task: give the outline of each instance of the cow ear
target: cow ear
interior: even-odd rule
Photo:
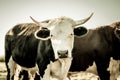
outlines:
[[[114,32],[116,37],[119,39],[120,39],[120,29],[116,28]]]
[[[82,27],[78,27],[74,29],[74,35],[79,36],[81,36],[87,33],[88,31],[85,27],[81,26]]]
[[[50,30],[49,30],[46,28],[42,28],[42,29],[35,32],[35,36],[37,39],[46,40],[50,38]]]

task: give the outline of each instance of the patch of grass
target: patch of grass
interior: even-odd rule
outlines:
[[[5,62],[5,60],[4,56],[0,56],[0,62]]]

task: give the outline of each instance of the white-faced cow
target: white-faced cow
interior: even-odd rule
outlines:
[[[42,80],[52,80],[49,78],[55,78],[59,80],[62,80],[66,78],[67,74],[68,71],[71,64],[72,56],[72,52],[74,40],[74,35],[80,36],[86,33],[87,32],[86,28],[82,27],[80,28],[76,28],[76,26],[83,24],[86,22],[91,18],[92,14],[89,17],[81,20],[75,21],[71,19],[66,17],[62,17],[49,20],[48,21],[40,22],[37,21],[31,17],[31,19],[36,23],[28,23],[18,24],[8,31],[5,37],[5,61],[8,73],[7,76],[7,80],[18,80],[21,75],[28,71],[29,78],[32,79],[35,75],[35,73],[40,76]]]
[[[75,36],[74,46],[73,53],[73,58],[71,66],[70,71],[83,71],[87,69],[88,67],[92,65],[94,61],[95,61],[97,68],[98,74],[101,80],[110,80],[110,74],[108,70],[107,72],[107,70],[109,66],[111,56],[112,57],[116,60],[120,59],[120,22],[117,22],[113,23],[114,24],[98,27],[100,28],[92,29],[88,30],[88,34],[85,34],[87,35],[80,38]]]

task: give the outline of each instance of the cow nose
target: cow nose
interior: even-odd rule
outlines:
[[[68,50],[59,50],[58,53],[59,58],[67,58],[68,56]]]

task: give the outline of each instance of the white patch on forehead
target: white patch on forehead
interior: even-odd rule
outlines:
[[[52,29],[50,34],[56,37],[61,37],[59,38],[64,37],[65,37],[71,34],[73,34],[73,27],[72,29],[71,25],[65,25],[61,26],[63,25],[59,25],[57,26],[53,29]]]
[[[59,25],[60,27],[60,25],[65,26],[66,25],[67,26],[69,22],[72,26],[75,25],[74,19],[73,21],[72,19],[65,17],[59,17],[61,18],[56,18],[52,20],[47,24],[49,24],[48,27],[50,30]]]

